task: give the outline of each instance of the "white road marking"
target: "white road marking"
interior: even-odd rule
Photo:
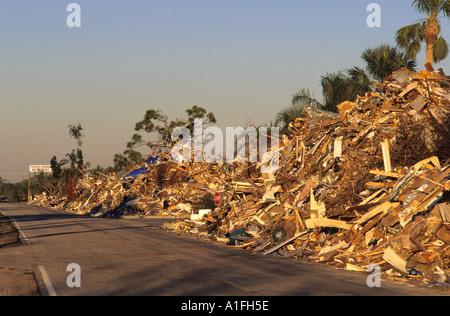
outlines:
[[[39,266],[39,269],[41,273],[42,277],[48,292],[49,296],[57,296],[56,292],[53,287],[51,282],[45,269],[43,266]]]

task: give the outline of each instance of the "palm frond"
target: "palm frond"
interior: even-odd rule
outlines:
[[[281,127],[282,131],[286,131],[288,127],[291,122],[295,121],[296,118],[304,116],[304,107],[311,107],[322,108],[322,104],[313,97],[308,89],[302,89],[292,97],[292,105],[281,110],[277,114],[275,120],[275,125]]]
[[[441,35],[437,40],[434,45],[433,56],[434,62],[438,62],[444,59],[448,56],[449,52],[449,48],[448,43]]]
[[[370,75],[371,75],[377,80],[381,82],[384,78],[388,76],[393,72],[403,68],[407,68],[411,71],[415,71],[417,64],[416,60],[408,57],[408,53],[395,47],[388,45],[381,45],[375,48],[369,48],[364,51],[361,57],[366,63],[367,69]],[[420,41],[419,43],[419,49],[420,47]]]
[[[426,25],[426,21],[422,21],[417,23],[406,26],[399,29],[396,33],[396,41],[398,46],[405,49],[409,49],[412,43],[423,42],[424,40],[424,29]],[[415,49],[410,49],[408,54],[410,58],[414,58],[419,50],[417,50],[417,45],[413,45]]]
[[[447,1],[448,0],[415,0],[413,1],[413,5],[417,10],[417,11],[421,13],[425,13],[428,15],[433,16],[437,16],[437,12],[438,13],[442,10],[444,5]]]
[[[445,17],[450,18],[450,0],[445,0],[442,6],[442,10],[441,11],[444,15]]]
[[[362,68],[358,67],[354,67],[347,70],[347,72],[351,81],[347,86],[347,95],[352,96],[361,96],[370,91],[372,88],[373,83],[369,75]]]
[[[353,80],[344,73],[339,71],[338,73],[328,74],[321,78],[321,82],[324,100],[324,109],[333,112],[337,112],[337,105],[345,101],[354,101],[358,95],[352,91],[352,87],[354,84]]]
[[[301,89],[301,90],[294,95],[293,94],[292,101],[292,105],[310,106],[315,107],[320,107],[322,106],[311,94],[309,90],[307,89]]]

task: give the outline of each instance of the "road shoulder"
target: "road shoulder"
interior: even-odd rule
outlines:
[[[41,296],[36,282],[35,274],[30,271],[22,271],[0,266],[0,296]],[[3,248],[20,246],[21,244],[20,232],[9,218],[0,213],[0,253]]]

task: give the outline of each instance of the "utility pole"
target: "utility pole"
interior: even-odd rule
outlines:
[[[28,177],[28,202],[31,202],[32,199],[31,194],[31,182],[30,178],[31,178],[30,174],[31,174],[29,170]]]

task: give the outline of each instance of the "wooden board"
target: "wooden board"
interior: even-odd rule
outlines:
[[[387,213],[389,210],[389,209],[393,207],[394,208],[400,205],[400,203],[392,203],[388,201],[385,202],[374,208],[370,211],[364,215],[355,223],[360,224],[361,224],[369,220],[373,217],[383,212]]]
[[[393,249],[389,248],[387,248],[384,253],[382,258],[397,270],[403,273],[408,274],[409,274],[406,268],[406,261],[401,258]]]
[[[307,219],[305,222],[306,227],[309,229],[314,229],[318,227],[330,227],[343,229],[348,230],[350,230],[353,225],[347,223],[343,221],[338,220],[334,220],[326,218],[315,218],[313,219]]]
[[[298,234],[297,234],[281,243],[275,246],[263,253],[264,256],[269,254],[273,252],[287,244],[293,241],[298,238],[307,234],[307,232],[303,232]]]

